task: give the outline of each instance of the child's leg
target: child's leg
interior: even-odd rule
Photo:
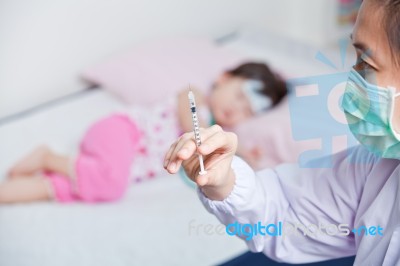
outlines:
[[[44,165],[43,170],[58,173],[71,178],[72,174],[71,172],[73,170],[69,168],[73,167],[72,166],[72,158],[69,157],[64,155],[57,154],[51,151],[50,152],[44,161]]]
[[[25,202],[40,201],[48,200],[52,199],[51,190],[52,189],[48,180],[46,180],[42,175],[37,175],[35,176],[20,176],[17,178],[9,179],[1,183],[0,184],[0,204],[11,203]]]
[[[57,154],[52,151],[46,146],[40,146],[30,153],[16,164],[15,166],[10,169],[9,174],[9,178],[23,178],[35,176],[38,172],[45,171],[57,172],[66,176],[71,176],[69,167],[71,160],[69,157]]]
[[[9,170],[8,175],[10,177],[20,177],[33,176],[40,171],[43,170],[45,158],[47,157],[51,150],[46,146],[43,145],[38,147],[29,153],[20,160]]]

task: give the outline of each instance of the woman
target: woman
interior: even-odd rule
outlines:
[[[207,175],[198,176],[199,167],[195,154],[196,147],[189,132],[185,134],[171,146],[166,155],[164,167],[171,173],[176,173],[182,164],[188,176],[197,183],[199,196],[206,208],[225,224],[279,224],[322,225],[322,229],[317,232],[300,226],[299,233],[272,237],[256,235],[246,242],[252,252],[262,252],[274,260],[296,263],[320,261],[356,254],[355,265],[400,265],[400,201],[399,197],[400,179],[400,101],[398,95],[400,87],[400,0],[364,0],[359,12],[352,36],[353,43],[359,59],[350,74],[342,104],[352,132],[362,145],[337,154],[332,157],[319,159],[320,165],[324,165],[324,161],[333,159],[333,167],[306,169],[287,164],[279,166],[272,170],[266,169],[256,173],[240,158],[234,156],[237,146],[237,139],[233,133],[225,132],[217,125],[202,131],[203,144],[196,150],[204,156]],[[329,232],[327,225],[335,225],[346,224],[351,231]],[[240,238],[247,239],[246,235],[241,234]]]

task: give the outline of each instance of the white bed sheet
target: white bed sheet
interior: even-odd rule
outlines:
[[[118,203],[92,205],[82,204],[60,205],[56,203],[37,203],[8,206],[0,206],[0,265],[5,266],[33,265],[37,266],[88,265],[211,265],[225,260],[246,250],[245,244],[238,239],[225,235],[207,235],[203,230],[206,223],[216,227],[219,223],[216,218],[207,212],[200,203],[193,188],[189,187],[178,175],[166,175],[153,180],[131,186],[125,198]],[[124,106],[101,89],[86,93],[78,98],[42,110],[28,116],[0,126],[0,173],[4,174],[11,164],[22,155],[43,142],[60,152],[73,152],[86,128],[96,120],[110,113],[122,110]],[[202,225],[197,233],[196,225]],[[190,224],[194,228],[189,231]]]

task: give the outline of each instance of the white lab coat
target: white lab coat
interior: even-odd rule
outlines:
[[[224,201],[211,201],[197,188],[198,195],[208,211],[216,215],[219,220],[226,225],[236,222],[242,224],[256,224],[260,222],[264,224],[286,223],[308,225],[348,224],[350,230],[364,225],[368,227],[377,226],[383,228],[382,235],[365,235],[365,230],[360,231],[360,234],[338,235],[325,234],[303,235],[302,231],[286,236],[268,236],[256,235],[249,241],[245,240],[250,250],[254,252],[263,252],[272,259],[291,263],[302,263],[319,261],[348,256],[356,254],[355,265],[400,265],[400,160],[378,158],[361,145],[328,157],[317,159],[318,165],[326,165],[326,160],[333,160],[332,168],[301,168],[296,164],[284,164],[272,169],[266,169],[255,173],[240,157],[234,157],[232,165],[236,178],[234,189]],[[330,230],[331,234],[336,230]]]

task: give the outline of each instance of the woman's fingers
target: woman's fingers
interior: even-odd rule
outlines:
[[[170,172],[170,173],[174,173],[178,170],[182,160],[188,159],[194,153],[196,149],[196,145],[192,140],[192,136],[193,134],[188,133],[184,133],[173,145],[172,144],[165,158],[164,163],[164,168]]]
[[[237,138],[236,134],[230,132],[226,132],[220,131],[222,132],[218,132],[207,139],[205,140],[199,148],[199,152],[203,155],[208,155],[215,151],[219,149],[225,153],[235,153],[237,144]]]
[[[200,131],[202,139],[202,145],[198,148],[195,142],[193,133],[185,133],[171,146],[165,157],[164,166],[170,174],[177,173],[182,163],[187,176],[194,181],[210,199],[221,200],[225,199],[233,189],[235,177],[231,167],[232,158],[236,151],[237,147],[237,138],[234,133],[224,132],[220,126],[214,126]],[[203,158],[207,173],[203,175],[198,174],[200,170],[198,157],[196,151],[200,154],[204,155]]]
[[[178,158],[182,160],[185,160],[191,157],[196,150],[197,148],[194,138],[194,135],[195,134],[191,133],[187,136],[190,138],[177,144],[176,148]],[[202,143],[213,136],[214,135],[219,132],[221,132],[222,128],[218,125],[214,125],[208,129],[201,129],[200,135],[202,139],[201,138]]]
[[[175,152],[180,149],[183,144],[184,143],[192,137],[193,133],[185,133],[179,137],[178,140],[173,143],[170,147],[165,156],[163,165],[165,169],[166,168],[170,162],[172,157],[173,157],[174,152]]]
[[[181,136],[170,148],[165,157],[163,166],[171,173],[175,173],[179,168],[183,160],[187,160],[194,154],[196,150],[196,146],[194,138],[194,134],[192,133],[186,133]],[[206,129],[201,129],[201,136],[203,141],[211,136],[216,133],[222,131],[222,127],[215,125],[211,127]]]
[[[165,170],[168,165],[170,160],[170,158],[177,144],[177,142],[174,142],[170,147],[165,156],[164,159],[163,168],[164,166]]]
[[[167,168],[170,163],[174,153],[182,145],[183,145],[182,143],[186,142],[186,141],[188,138],[188,133],[185,133],[178,138],[178,140],[173,143],[170,147],[165,156],[163,165],[166,170]]]
[[[182,163],[187,176],[194,181],[210,199],[221,200],[225,199],[233,189],[235,180],[235,176],[231,167],[232,160],[237,148],[237,136],[233,133],[223,131],[221,127],[216,125],[206,129],[199,131],[202,138],[202,144],[198,148],[195,142],[193,133],[185,133],[172,145],[165,156],[164,166],[170,174],[177,173]],[[196,151],[200,154],[204,155],[203,158],[207,173],[203,175],[198,174],[200,170],[198,157]]]

